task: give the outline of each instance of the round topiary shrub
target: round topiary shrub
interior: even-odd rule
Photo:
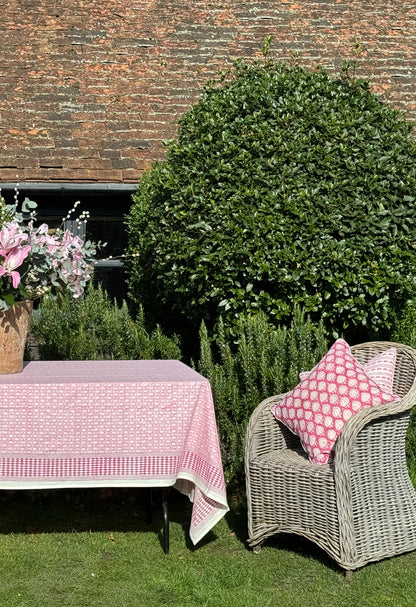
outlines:
[[[416,197],[416,148],[411,123],[372,92],[364,80],[333,79],[323,70],[311,71],[267,60],[253,63],[237,62],[230,75],[211,84],[201,99],[180,121],[178,138],[168,145],[166,160],[156,164],[142,177],[128,221],[130,254],[135,254],[129,268],[129,294],[160,322],[171,318],[175,327],[181,317],[198,326],[202,318],[210,326],[220,314],[231,326],[237,314],[262,310],[275,319],[290,317],[295,303],[311,314],[316,313],[334,334],[367,326],[374,335],[390,325],[395,310],[414,295],[416,259],[415,201]]]

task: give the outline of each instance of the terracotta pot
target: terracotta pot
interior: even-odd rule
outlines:
[[[6,311],[0,311],[0,375],[23,372],[23,359],[28,330],[33,309],[33,305],[32,301],[22,301],[12,306]]]

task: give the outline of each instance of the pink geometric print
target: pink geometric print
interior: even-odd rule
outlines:
[[[353,414],[364,408],[400,400],[398,397],[383,389],[367,375],[364,368],[352,355],[348,344],[340,338],[333,345],[328,352],[304,380],[299,383],[283,400],[271,407],[272,414],[298,436],[311,462],[322,465],[327,463],[336,440],[343,427]]]

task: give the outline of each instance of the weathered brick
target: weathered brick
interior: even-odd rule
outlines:
[[[0,142],[0,181],[13,181],[18,167],[20,180],[51,181],[84,181],[137,182],[143,170],[166,153],[162,140],[173,138],[177,131],[177,119],[200,98],[203,85],[237,57],[259,57],[265,35],[272,35],[272,58],[291,61],[295,52],[300,64],[310,68],[321,65],[334,74],[338,73],[345,58],[353,58],[354,42],[359,39],[365,51],[359,59],[358,76],[369,78],[373,90],[416,121],[416,8],[415,3],[354,0],[280,0],[225,0],[221,3],[204,0],[195,0],[191,3],[180,0],[89,0],[85,2],[69,0],[59,4],[54,0],[9,0],[2,8],[2,34],[0,38]]]

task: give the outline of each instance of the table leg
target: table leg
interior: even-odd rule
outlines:
[[[169,554],[169,520],[168,507],[167,488],[163,486],[162,491],[162,502],[163,524],[163,549],[165,554]],[[153,489],[150,489],[146,509],[146,523],[152,523],[153,505]]]
[[[165,554],[169,554],[169,520],[168,509],[167,492],[167,488],[162,488],[162,500],[163,522],[163,549]]]

